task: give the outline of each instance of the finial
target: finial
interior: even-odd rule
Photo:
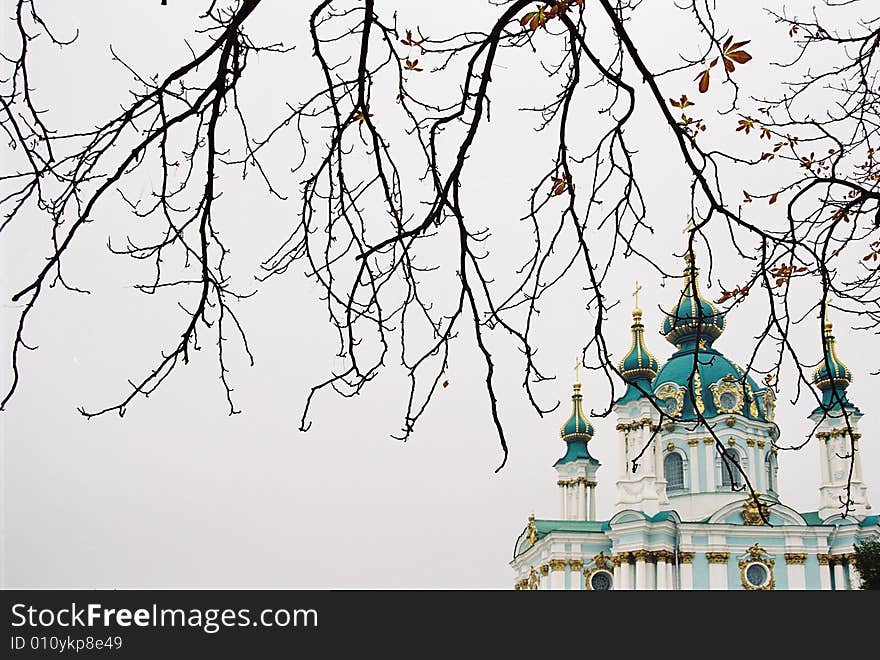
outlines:
[[[574,387],[576,391],[579,391],[581,385],[580,378],[580,356],[576,357],[574,369],[575,369],[575,378]]]
[[[833,327],[832,321],[830,319],[828,311],[830,297],[826,296],[823,302],[824,329],[826,333],[830,335]]]
[[[639,292],[641,291],[642,287],[637,279],[635,282],[635,288],[632,295],[634,296],[635,306],[633,312],[634,319],[636,316],[641,317],[641,310],[639,306]]]

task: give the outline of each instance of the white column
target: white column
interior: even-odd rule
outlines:
[[[559,591],[565,590],[565,564],[563,560],[550,560],[550,590]]]
[[[621,574],[620,576],[621,590],[632,590],[632,565],[627,557],[623,557],[621,557],[621,563],[620,568]]]
[[[647,573],[647,567],[645,551],[636,551],[635,556],[635,589],[641,591],[647,590],[648,586]]]
[[[830,465],[828,447],[830,441],[829,437],[824,439],[820,439],[820,455],[821,465],[822,485],[830,484]]]
[[[666,579],[667,589],[672,590],[676,589],[674,573],[674,558],[670,557],[666,564]]]
[[[831,581],[831,568],[827,560],[827,554],[824,560],[819,560],[820,590],[832,590]]]
[[[752,439],[752,458],[751,462],[753,467],[752,479],[757,491],[766,493],[768,489],[767,478],[765,469],[765,464],[761,457],[761,450],[757,447],[754,439]]]
[[[833,568],[834,574],[835,590],[846,590],[847,588],[845,572],[842,559],[836,556]]]
[[[727,563],[714,563],[710,560],[709,567],[709,590],[725,590],[728,588],[727,573]]]
[[[791,563],[787,561],[788,589],[791,590],[806,590],[806,581],[805,566],[803,562],[799,563]]]
[[[859,442],[858,438],[853,440],[854,462],[854,475],[854,480],[861,482],[862,480],[862,469],[860,456],[859,449]],[[852,562],[850,565],[852,566]]]
[[[656,590],[669,590],[668,581],[667,564],[665,554],[661,552],[660,554],[656,555]]]
[[[861,581],[860,576],[858,570],[855,565],[854,561],[850,560],[848,563],[849,573],[849,588],[852,590],[857,590],[861,589]]]
[[[646,590],[657,590],[657,565],[655,561],[650,561],[650,557],[646,564],[646,583]]]
[[[559,484],[560,500],[560,513],[561,519],[565,520],[567,514],[566,510],[565,487]]]
[[[708,444],[704,442],[705,465],[706,469],[707,486],[706,488],[707,492],[714,492],[716,488],[715,475],[714,469],[716,448],[714,443],[714,439],[710,435],[709,440],[712,441]]]
[[[628,480],[629,476],[627,462],[627,453],[626,449],[627,445],[627,439],[626,432],[621,432],[620,436],[619,455],[619,461],[621,473],[620,478],[624,480]]]
[[[691,561],[680,562],[679,567],[681,582],[681,590],[693,590],[694,587],[693,582],[693,569]]]
[[[699,450],[698,444],[691,444],[689,441],[689,463],[688,468],[690,483],[690,492],[695,493],[699,491],[699,468],[698,470],[699,460],[698,456]]]
[[[589,520],[596,520],[596,484],[592,483],[589,488]]]
[[[576,487],[577,513],[577,520],[585,520],[585,487],[583,481],[579,479]]]
[[[615,590],[622,590],[623,588],[622,568],[619,562],[615,561],[613,564],[613,583],[612,588]]]

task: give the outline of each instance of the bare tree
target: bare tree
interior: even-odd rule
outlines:
[[[608,414],[621,381],[604,336],[607,312],[617,303],[604,292],[625,259],[633,258],[665,280],[682,276],[663,270],[649,247],[652,232],[633,155],[641,147],[626,135],[637,108],[656,117],[675,139],[674,159],[688,170],[691,181],[685,256],[712,281],[714,256],[720,250],[740,261],[741,281],[727,283],[716,303],[731,309],[760,296],[767,314],[766,326],[740,381],[753,374],[775,389],[786,364],[797,374],[786,391],[817,399],[810,377],[829,308],[858,317],[861,331],[875,333],[880,325],[880,169],[875,153],[880,113],[877,56],[880,22],[870,1],[831,2],[805,15],[765,12],[762,19],[779,29],[781,68],[788,80],[772,99],[749,93],[750,40],[725,28],[713,0],[681,0],[670,9],[688,21],[690,32],[677,36],[663,58],[649,53],[632,26],[640,11],[639,0],[490,0],[495,20],[478,26],[464,15],[459,32],[440,37],[428,26],[400,26],[389,2],[377,7],[373,0],[316,1],[308,23],[309,44],[254,43],[248,35],[249,18],[272,7],[260,0],[208,1],[190,58],[168,73],[150,78],[112,54],[138,81],[119,113],[78,132],[61,133],[46,124],[32,91],[31,50],[37,43],[64,45],[77,37],[74,26],[48,26],[33,0],[16,0],[13,15],[19,42],[3,46],[7,72],[1,85],[2,125],[10,149],[1,197],[3,229],[34,208],[51,224],[52,246],[46,262],[35,264],[33,280],[11,297],[22,306],[10,355],[13,378],[1,404],[8,405],[22,374],[29,316],[52,284],[76,290],[64,277],[64,257],[97,206],[146,167],[161,171],[158,185],[139,197],[125,197],[133,214],[161,229],[156,241],[109,245],[112,251],[154,264],[154,277],[139,287],[147,295],[162,289],[199,292],[185,308],[187,321],[170,347],[158,338],[155,365],[108,406],[80,410],[87,417],[125,409],[160,386],[206,337],[215,342],[230,414],[237,413],[224,357],[232,339],[250,359],[250,349],[234,308],[255,290],[234,287],[224,272],[225,246],[213,223],[224,176],[256,171],[269,194],[287,200],[261,158],[267,143],[294,138],[303,145],[296,219],[285,242],[268,250],[257,280],[281,276],[296,264],[318,285],[346,367],[312,387],[303,411],[300,429],[308,430],[310,402],[329,388],[345,398],[360,393],[391,360],[404,366],[410,382],[399,438],[407,439],[445,378],[451,342],[463,332],[472,337],[484,362],[488,406],[506,462],[507,445],[496,398],[494,334],[506,337],[521,353],[524,395],[539,415],[549,411],[534,387],[552,377],[537,360],[533,335],[543,300],[562,281],[579,281],[597,322],[581,353],[584,365],[604,373],[611,396],[601,414]],[[557,92],[547,99],[522,98],[556,156],[524,197],[522,221],[531,227],[533,242],[516,272],[497,275],[487,265],[494,232],[470,214],[462,194],[475,141],[492,117],[492,76],[506,60],[527,56],[537,59]],[[273,129],[254,136],[238,98],[255,53],[282,55],[293,47],[312,49],[324,84],[298,99],[275,98],[281,116]],[[572,147],[582,126],[571,108],[586,93],[603,100],[594,117],[600,129],[588,147]],[[441,101],[413,93],[412,79],[428,74],[454,82],[458,93]],[[391,138],[375,114],[393,103],[398,132]],[[744,192],[739,181],[752,170],[775,187]],[[401,167],[402,148],[420,155],[419,181]],[[805,323],[815,330],[811,344],[798,344],[792,329]],[[237,153],[218,145],[219,132],[241,138]],[[813,301],[805,310],[789,296],[796,287]],[[599,247],[586,237],[601,230],[607,238]],[[184,268],[171,270],[172,254],[183,258]],[[725,449],[700,412],[697,419]],[[697,357],[688,383],[693,397]],[[833,399],[844,401],[832,378]]]

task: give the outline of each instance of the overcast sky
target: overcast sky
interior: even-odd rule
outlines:
[[[594,323],[577,280],[560,289],[543,308],[538,355],[558,379],[540,390],[544,403],[562,399],[561,409],[541,420],[528,405],[521,388],[519,353],[499,339],[499,401],[511,446],[507,467],[495,474],[501,455],[482,384],[485,370],[466,332],[454,346],[448,378],[408,444],[390,438],[400,427],[403,375],[392,367],[355,400],[324,394],[316,400],[308,433],[297,431],[307,390],[336,366],[334,338],[315,289],[298,268],[261,286],[261,293],[239,308],[257,362],[253,368],[233,357],[231,378],[241,415],[228,417],[214,352],[205,349],[150,397],[130,406],[125,417],[82,418],[76,408],[111,405],[178,335],[181,318],[172,296],[147,298],[131,287],[149,276],[142,267],[106,252],[107,239],[119,239],[136,227],[117,198],[100,208],[68,257],[66,275],[89,296],[51,289],[30,319],[26,338],[40,350],[22,356],[22,383],[2,417],[3,505],[2,583],[7,587],[260,587],[296,588],[451,587],[510,588],[514,578],[507,562],[530,511],[545,518],[558,516],[558,496],[553,462],[565,452],[557,430],[567,416],[573,361]],[[202,2],[104,2],[44,3],[43,14],[63,37],[79,28],[79,41],[62,53],[40,41],[33,49],[33,86],[50,124],[69,129],[98,123],[126,101],[131,78],[108,58],[110,44],[144,72],[166,72],[184,60]],[[535,117],[516,111],[546,90],[536,65],[523,69],[523,55],[502,59],[493,84],[493,119],[468,166],[467,206],[473,216],[519,218],[529,185],[527,162],[552,163],[553,146],[531,132]],[[298,45],[287,58],[258,57],[242,96],[258,124],[283,116],[285,102],[304,98],[319,80],[305,35],[305,16],[312,3],[268,1],[254,13],[252,35]],[[641,149],[637,161],[651,222],[659,229],[649,248],[667,269],[681,270],[672,253],[683,249],[688,179],[670,153],[672,141],[646,118],[628,132]],[[235,271],[246,279],[284,236],[296,215],[296,202],[271,201],[257,180],[242,184],[230,175],[218,214]],[[662,362],[674,349],[658,334],[662,314],[678,295],[634,261],[609,285],[610,298],[622,301],[609,315],[609,344],[618,359],[628,349],[632,282],[641,280],[648,346]],[[0,243],[4,355],[8,353],[18,307],[8,301],[40,268],[47,248],[45,225],[35,216],[12,226]],[[862,463],[872,499],[877,505],[880,452],[869,431],[879,414],[876,380],[860,357],[876,346],[876,338],[851,331],[845,319],[836,325],[839,353],[855,374],[850,398],[865,411]],[[498,9],[481,2],[445,2],[401,1],[400,26],[420,26],[431,36],[448,33],[456,20],[486,31]],[[813,444],[779,458],[782,501],[804,512],[818,508],[819,448]],[[737,3],[743,12],[725,17],[734,33],[753,40],[749,73],[772,84],[772,48],[790,46],[759,8]],[[614,418],[593,418],[597,433],[589,448],[600,461],[598,514],[607,518],[613,505],[618,453]],[[748,307],[728,316],[728,328],[715,347],[744,365],[764,320]],[[797,442],[809,431],[810,399],[790,405],[791,392],[781,392],[778,414],[783,441]],[[655,31],[675,10],[664,0],[640,11],[639,35],[660,49],[672,28]],[[300,159],[295,135],[284,135],[274,147],[269,163],[295,198],[296,186],[288,168]],[[514,264],[515,240],[496,227],[494,248],[503,269]],[[586,408],[604,405],[602,378],[589,372],[583,376]],[[584,132],[599,119],[584,107]],[[718,254],[720,274],[738,267]],[[3,21],[0,42],[9,43],[10,22]],[[4,16],[11,16],[13,1],[3,0]],[[143,189],[154,184],[144,169]]]

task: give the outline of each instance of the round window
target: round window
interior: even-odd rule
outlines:
[[[721,407],[726,410],[733,410],[738,407],[739,397],[733,392],[726,391],[721,394],[720,399]]]
[[[746,579],[751,586],[758,588],[765,586],[769,578],[769,572],[766,566],[760,563],[751,563],[746,570]]]
[[[676,411],[678,404],[676,398],[673,396],[662,399],[662,403],[665,410],[667,414],[674,415]]]
[[[600,571],[593,574],[590,580],[590,583],[592,590],[611,590],[612,584],[612,577],[608,572]]]

